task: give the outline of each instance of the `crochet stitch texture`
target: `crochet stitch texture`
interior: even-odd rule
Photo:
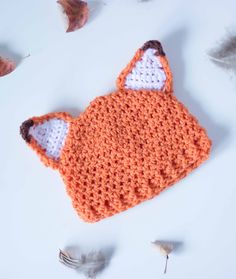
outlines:
[[[117,79],[117,90],[107,95],[96,98],[81,115],[74,119],[68,113],[52,113],[39,117],[32,117],[21,125],[21,134],[31,148],[35,150],[45,165],[59,170],[65,184],[67,192],[72,200],[73,206],[79,215],[87,222],[95,222],[125,210],[153,197],[185,176],[207,159],[210,151],[211,143],[207,136],[206,132],[199,124],[196,118],[190,114],[186,107],[177,100],[173,94],[172,83],[172,75],[164,52],[161,45],[158,41],[150,41],[137,51],[134,57]]]

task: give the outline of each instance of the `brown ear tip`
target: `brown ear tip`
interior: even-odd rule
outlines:
[[[30,142],[31,136],[29,135],[29,131],[30,127],[34,125],[34,121],[31,119],[29,119],[25,121],[21,124],[20,129],[20,133],[22,137],[26,142]]]
[[[157,55],[164,56],[165,56],[165,52],[163,50],[161,43],[157,40],[151,40],[149,41],[148,41],[143,45],[141,49],[145,51],[146,50],[150,48],[157,50]]]

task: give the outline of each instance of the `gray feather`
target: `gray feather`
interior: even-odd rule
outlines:
[[[94,251],[87,254],[81,254],[79,258],[77,259],[73,259],[68,253],[61,250],[59,252],[59,261],[68,267],[75,269],[80,272],[84,274],[86,277],[91,278],[95,278],[97,274],[98,273],[102,271],[105,267],[107,263],[107,260],[104,254],[100,251]]]
[[[236,74],[236,36],[229,35],[228,37],[224,39],[214,48],[208,52],[208,55],[211,61],[215,63],[218,66],[222,68],[230,71]]]

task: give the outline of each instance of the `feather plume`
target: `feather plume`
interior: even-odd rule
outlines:
[[[165,262],[164,275],[167,271],[167,266],[169,258],[169,254],[173,251],[174,247],[174,244],[169,242],[159,241],[156,241],[152,242],[152,245],[159,250],[161,254],[165,256],[166,260]]]
[[[218,46],[208,51],[208,55],[211,61],[213,62],[218,66],[226,70],[228,70],[236,74],[236,35],[232,35],[230,34],[229,36],[219,42]]]
[[[69,254],[70,253],[60,250],[59,253],[59,261],[68,267],[71,268],[75,269],[84,274],[86,277],[91,278],[95,278],[97,274],[98,273],[104,269],[107,264],[107,260],[104,254],[100,251],[94,251],[90,252],[87,254],[81,254],[79,258],[77,259],[72,258]]]

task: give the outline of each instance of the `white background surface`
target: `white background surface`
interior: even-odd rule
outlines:
[[[82,278],[76,272],[65,267],[58,262],[58,249],[68,246],[77,246],[84,249],[101,248],[113,250],[113,254],[110,264],[98,278],[154,279],[163,277],[164,258],[150,246],[150,241],[161,239],[180,242],[179,248],[170,257],[168,273],[164,278],[219,279],[223,278],[236,279],[236,226],[235,222],[236,202],[236,173],[235,168],[236,146],[236,83],[234,79],[211,63],[206,56],[206,51],[230,29],[236,28],[235,18],[236,4],[234,0],[217,1],[157,0],[141,3],[135,0],[118,1],[106,1],[106,5],[92,2],[93,10],[90,20],[84,28],[73,33],[66,34],[64,21],[56,1],[0,0],[0,55],[17,59],[19,65],[13,73],[0,79],[0,118],[1,136],[0,155],[0,278],[12,279],[71,278]],[[213,141],[213,148],[210,159],[186,178],[154,199],[113,217],[95,224],[86,224],[77,217],[65,192],[64,186],[57,172],[43,166],[35,154],[28,148],[19,135],[19,124],[33,115],[40,115],[54,111],[67,111],[76,116],[97,96],[105,94],[115,88],[116,77],[140,46],[149,39],[161,39],[174,73],[175,94],[200,121]],[[29,53],[30,57],[22,60]]]

